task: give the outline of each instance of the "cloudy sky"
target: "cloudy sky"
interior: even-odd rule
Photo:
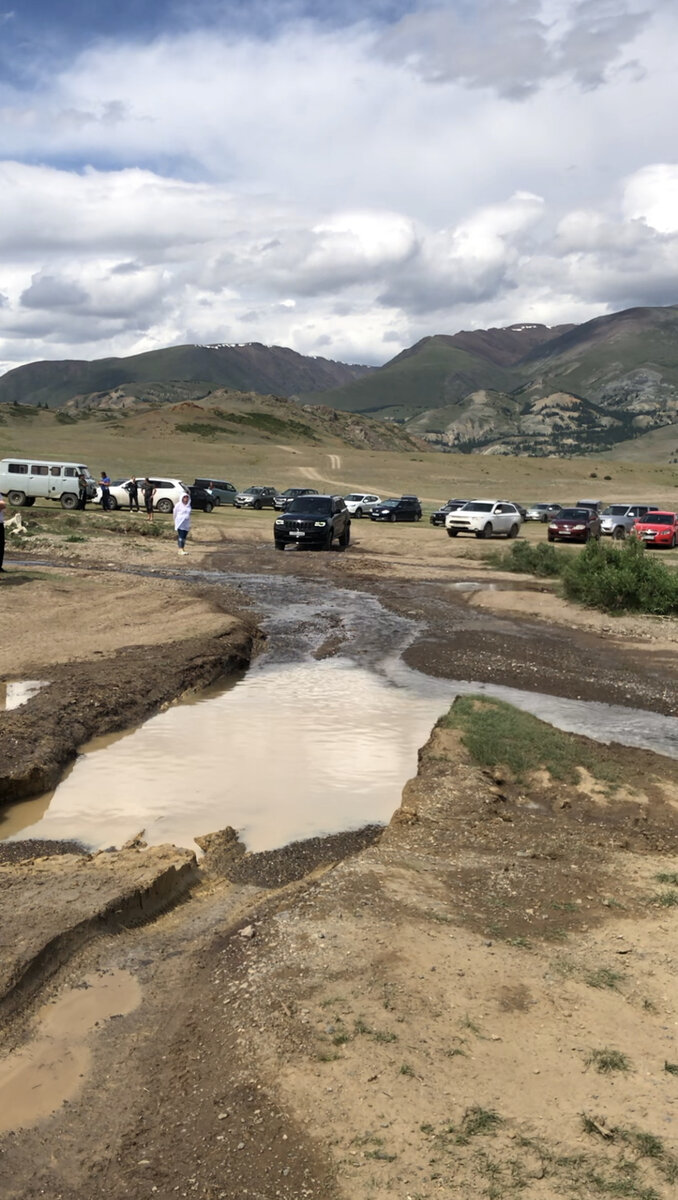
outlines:
[[[0,0],[0,369],[41,358],[89,358],[132,353],[171,344],[258,341],[347,361],[382,363],[426,334],[526,321],[579,321],[636,304],[678,304],[678,72],[678,5],[672,0],[359,0],[120,0],[105,6],[86,0]]]

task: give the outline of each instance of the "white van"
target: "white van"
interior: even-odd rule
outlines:
[[[96,484],[87,467],[79,463],[33,459],[7,458],[0,461],[0,493],[6,495],[12,507],[32,506],[38,497],[60,502],[64,509],[74,509],[78,506],[79,494],[78,477],[82,474],[86,475],[88,486],[88,499],[94,496]]]

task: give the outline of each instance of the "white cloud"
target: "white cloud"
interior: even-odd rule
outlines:
[[[459,2],[409,13],[387,37],[373,24],[321,30],[308,23],[287,26],[264,39],[212,31],[93,45],[53,78],[45,73],[31,94],[6,85],[0,94],[8,160],[0,163],[1,196],[0,353],[4,361],[127,353],[172,342],[258,340],[334,357],[381,361],[424,334],[517,320],[582,320],[623,304],[671,301],[678,205],[678,167],[672,162],[674,113],[678,97],[673,57],[678,14],[662,0],[654,0],[651,20],[644,0],[488,0],[469,6]]]

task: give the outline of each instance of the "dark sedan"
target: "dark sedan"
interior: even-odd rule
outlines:
[[[275,496],[273,502],[273,508],[277,511],[284,511],[297,497],[309,494],[317,495],[318,492],[316,488],[290,487]]]
[[[548,542],[554,542],[558,541],[587,542],[592,538],[600,540],[601,532],[601,521],[594,509],[579,507],[561,509],[557,516],[548,523]]]
[[[193,485],[188,488],[192,509],[203,511],[207,513],[211,513],[215,507],[214,498],[209,490],[203,487]]]
[[[451,499],[430,515],[430,523],[435,526],[445,526],[445,519],[449,512],[455,511],[469,501],[466,499]]]
[[[387,521],[391,522],[402,521],[417,521],[421,519],[422,513],[421,505],[417,497],[408,495],[397,499],[390,499],[383,502],[372,510],[369,518],[374,521]]]

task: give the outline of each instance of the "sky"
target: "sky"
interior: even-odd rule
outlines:
[[[426,335],[523,322],[580,322],[631,306],[678,303],[678,4],[673,0],[277,0],[123,0],[101,5],[89,0],[0,0],[0,371],[34,359],[93,358],[131,354],[175,344],[263,342],[342,361],[382,364]]]

